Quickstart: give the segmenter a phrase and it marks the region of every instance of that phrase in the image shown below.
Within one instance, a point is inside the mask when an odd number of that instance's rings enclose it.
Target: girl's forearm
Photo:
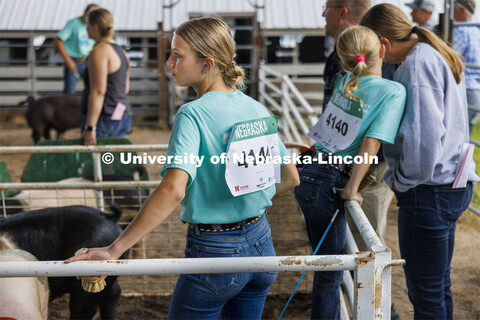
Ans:
[[[368,170],[371,164],[369,163],[354,164],[352,171],[351,176],[345,188],[350,190],[353,192],[357,192],[361,182]],[[378,139],[366,137],[363,141],[361,146],[358,152],[358,155],[362,155],[367,154],[366,160],[371,158],[369,157],[377,154],[380,148],[381,143]]]
[[[85,126],[91,126],[95,128],[96,126],[101,113],[105,96],[104,95],[93,92],[91,92],[88,99],[88,105],[87,116],[85,124]]]
[[[139,212],[134,219],[110,247],[111,254],[117,258],[134,245],[164,221],[178,205],[183,198],[185,193],[185,187],[188,177],[186,174],[175,172],[172,179],[166,175],[160,184],[148,198],[143,205]],[[171,169],[167,170],[168,173]]]

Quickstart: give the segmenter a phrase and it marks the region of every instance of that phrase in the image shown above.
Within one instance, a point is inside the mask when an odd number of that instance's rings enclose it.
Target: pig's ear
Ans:
[[[34,100],[35,99],[31,96],[28,96],[26,100],[24,101],[20,101],[18,104],[18,106],[22,107],[28,105],[30,105]]]

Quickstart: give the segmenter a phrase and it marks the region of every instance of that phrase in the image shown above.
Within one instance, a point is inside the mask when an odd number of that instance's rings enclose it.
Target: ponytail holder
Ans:
[[[357,64],[361,62],[365,62],[365,56],[360,54],[361,55],[357,55],[355,61]]]
[[[411,34],[416,34],[418,28],[419,27],[415,26],[411,29]]]

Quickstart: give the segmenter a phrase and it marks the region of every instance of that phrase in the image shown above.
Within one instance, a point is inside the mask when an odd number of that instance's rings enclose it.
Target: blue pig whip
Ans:
[[[315,256],[320,247],[322,243],[333,223],[335,219],[339,212],[339,209],[337,209],[334,214],[331,220],[318,244],[313,253]],[[294,289],[287,302],[278,319],[279,320],[282,318],[285,312],[295,293],[304,277],[306,273],[306,271],[304,271],[301,276]]]

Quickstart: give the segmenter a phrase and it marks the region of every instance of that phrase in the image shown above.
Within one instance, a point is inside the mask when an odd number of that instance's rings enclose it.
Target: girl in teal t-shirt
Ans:
[[[225,164],[215,164],[211,159],[227,151],[230,133],[236,123],[256,120],[270,116],[264,106],[237,90],[243,86],[244,71],[234,64],[235,45],[229,28],[222,20],[214,18],[200,18],[185,22],[176,29],[172,41],[172,52],[166,63],[177,85],[194,87],[198,99],[183,106],[176,117],[169,145],[168,156],[180,158],[164,166],[162,182],[145,202],[138,215],[117,240],[108,247],[88,249],[88,253],[71,258],[66,261],[117,259],[127,250],[160,224],[181,202],[184,206],[181,219],[189,223],[185,253],[186,258],[239,257],[275,256],[269,225],[264,210],[271,205],[271,198],[277,193],[281,193],[299,184],[298,172],[293,164],[281,165],[281,182],[257,191],[234,197],[227,188]],[[266,295],[276,276],[273,272],[202,274],[180,275],[173,293],[168,315],[168,319],[261,319]],[[256,124],[241,134],[271,130]],[[287,152],[282,143],[278,140],[278,153],[283,156]],[[258,181],[256,187],[260,188],[265,181]],[[238,190],[249,187],[240,184]],[[273,138],[273,147],[277,139]]]
[[[295,190],[296,197],[305,217],[306,227],[312,247],[316,248],[322,236],[334,215],[335,211],[339,208],[339,213],[324,240],[317,254],[322,255],[343,254],[346,239],[346,221],[344,207],[344,200],[356,200],[361,204],[362,198],[358,191],[361,182],[371,164],[368,160],[371,156],[377,155],[381,143],[393,143],[395,139],[404,108],[406,93],[405,88],[400,84],[381,78],[381,70],[385,48],[381,45],[377,35],[371,30],[364,27],[356,26],[343,31],[337,42],[337,52],[347,73],[340,81],[321,117],[309,135],[317,141],[315,158],[319,159],[304,167],[300,175],[301,183]],[[311,317],[317,319],[338,319],[340,315],[339,288],[342,281],[343,271],[316,272],[314,278]],[[329,155],[349,161],[359,154],[366,160],[354,165],[336,164],[329,160]]]

